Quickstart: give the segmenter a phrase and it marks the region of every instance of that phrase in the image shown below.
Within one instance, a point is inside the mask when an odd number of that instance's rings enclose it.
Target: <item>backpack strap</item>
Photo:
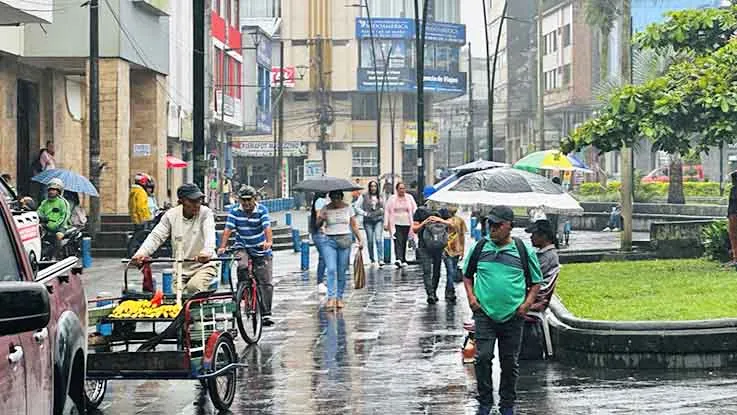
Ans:
[[[484,247],[485,247],[487,240],[483,238],[476,243],[472,252],[471,256],[469,260],[468,266],[464,275],[465,278],[472,279],[476,273],[478,268],[478,263]]]
[[[529,259],[527,249],[523,241],[519,237],[514,237],[513,239],[519,254],[524,274],[526,286],[526,291],[530,290],[532,286],[532,280],[531,273],[529,267]]]

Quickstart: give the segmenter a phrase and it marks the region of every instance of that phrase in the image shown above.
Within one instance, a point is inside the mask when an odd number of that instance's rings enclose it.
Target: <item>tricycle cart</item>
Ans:
[[[125,270],[125,285],[122,297],[92,299],[89,314],[89,327],[97,327],[97,331],[89,337],[88,346],[86,393],[88,407],[96,408],[103,400],[108,380],[116,379],[137,380],[159,379],[164,380],[184,379],[197,380],[206,388],[215,407],[222,411],[229,408],[234,398],[236,387],[235,368],[247,366],[239,363],[234,341],[238,333],[236,326],[236,308],[232,293],[201,292],[189,297],[183,297],[180,290],[176,296],[163,296],[163,305],[181,304],[181,309],[176,316],[165,312],[163,316],[155,315],[151,318],[141,313],[128,314],[122,317],[112,312],[114,308],[125,301],[141,301],[141,305],[151,298],[151,294],[133,293],[128,290],[127,274],[130,263]],[[181,276],[181,266],[176,272]],[[186,262],[169,260],[174,263]],[[159,258],[156,262],[165,262]]]

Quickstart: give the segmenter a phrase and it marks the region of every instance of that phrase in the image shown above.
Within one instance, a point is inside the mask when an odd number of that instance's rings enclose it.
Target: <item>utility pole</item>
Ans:
[[[424,0],[422,11],[422,20],[420,20],[419,0],[414,0],[415,12],[416,55],[417,95],[417,123],[416,127],[417,135],[417,150],[418,188],[419,204],[424,203],[423,192],[425,185],[424,146],[424,57],[425,35],[425,27],[427,18],[428,0]]]
[[[464,161],[468,163],[475,159],[474,154],[474,114],[473,91],[473,69],[471,43],[469,41],[468,46],[468,97],[469,101],[468,104],[469,110],[468,108],[469,118],[467,128],[466,149]]]
[[[328,111],[327,104],[325,100],[325,89],[323,75],[324,71],[323,48],[322,39],[319,35],[316,40],[317,57],[318,93],[319,114],[320,134],[319,142],[322,156],[323,174],[327,175],[327,139]]]
[[[632,251],[632,227],[633,205],[633,173],[632,168],[633,156],[631,148],[623,146],[621,150],[621,172],[622,170],[621,190],[623,225],[623,231],[621,235],[621,249],[624,251]],[[622,0],[622,24],[620,28],[620,40],[621,50],[620,55],[621,77],[625,84],[632,84],[632,19],[631,0]]]
[[[396,107],[395,97],[391,94],[389,97],[390,125],[391,131],[391,177],[390,181],[392,185],[391,193],[393,194],[395,189],[396,184],[395,177],[395,148],[396,144],[395,137],[395,129],[396,115],[395,111]]]
[[[218,167],[223,168],[223,175],[224,177],[226,155],[225,132],[225,108],[226,86],[230,84],[230,82],[226,82],[226,77],[228,77],[227,67],[228,49],[224,47],[222,51],[221,70],[220,96],[221,98],[220,113],[221,111],[220,123],[219,140],[222,151],[221,152],[221,159]],[[217,177],[219,195],[222,194],[222,177]],[[218,199],[210,202],[212,209],[216,209],[218,205]],[[226,30],[226,46],[228,43],[227,41],[228,35]],[[216,170],[216,175],[218,174]]]
[[[488,118],[487,125],[487,142],[488,152],[487,159],[493,162],[493,148],[494,144],[493,135],[493,87],[491,75],[492,70],[491,67],[491,61],[489,40],[486,1],[482,0],[485,39],[486,57],[487,92],[487,109],[488,113],[487,118]]]
[[[89,141],[89,171],[91,182],[98,190],[99,188],[101,168],[100,161],[99,111],[99,4],[98,0],[90,0],[89,5],[89,11],[90,27],[89,25],[90,47],[89,100],[90,104]],[[90,206],[89,231],[94,239],[100,230],[101,220],[100,198],[90,197]]]
[[[493,115],[494,99],[495,81],[497,66],[497,61],[499,53],[499,49],[503,26],[506,19],[506,15],[508,3],[507,0],[504,0],[504,3],[501,18],[500,16],[499,26],[497,34],[492,66],[492,73],[490,87],[489,113],[491,118]],[[493,139],[489,151],[490,156],[487,160],[494,161],[493,154]],[[493,138],[493,127],[491,133]]]
[[[278,147],[273,150],[278,153],[277,169],[275,170],[277,173],[277,179],[276,183],[277,187],[277,194],[281,197],[285,197],[282,193],[283,185],[281,182],[281,175],[277,172],[281,171],[281,167],[283,162],[284,125],[284,94],[285,90],[284,85],[284,62],[285,58],[284,53],[284,42],[280,35],[280,67],[278,109],[279,114],[278,127]],[[279,15],[281,18],[281,5],[279,5]],[[289,176],[287,173],[286,177],[288,181]]]
[[[193,156],[194,180],[204,192],[205,188],[206,161],[205,156],[205,150],[206,124],[205,119],[206,97],[205,73],[206,29],[206,0],[193,0],[193,118]]]
[[[379,85],[379,81],[376,77],[379,75],[375,45],[375,39],[373,31],[373,24],[371,16],[369,2],[365,0],[365,5],[369,28],[369,35],[371,39],[371,49],[374,73],[374,82],[376,98],[376,112],[377,110],[376,125],[377,169],[377,178],[380,182],[381,170],[381,140],[382,118],[383,79],[385,79],[386,69],[383,73],[382,80],[382,91],[380,91]]]
[[[537,150],[541,151],[545,149],[545,136],[544,113],[544,98],[545,94],[544,73],[543,65],[544,51],[543,17],[544,15],[544,0],[538,0],[537,11],[537,83],[538,85],[537,90],[538,94],[537,99],[537,118],[538,146]]]
[[[447,154],[447,169],[451,168],[451,150],[452,138],[453,116],[453,110],[451,107],[450,114],[450,123],[448,129],[448,133]]]

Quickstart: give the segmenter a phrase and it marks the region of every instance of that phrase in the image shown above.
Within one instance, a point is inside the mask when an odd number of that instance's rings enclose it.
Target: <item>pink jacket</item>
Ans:
[[[412,224],[412,217],[417,209],[417,205],[412,195],[407,192],[403,198],[399,198],[396,194],[391,196],[386,203],[385,208],[385,213],[384,222],[386,227],[393,233],[395,224],[392,220],[398,207],[406,207],[409,213],[408,221]]]

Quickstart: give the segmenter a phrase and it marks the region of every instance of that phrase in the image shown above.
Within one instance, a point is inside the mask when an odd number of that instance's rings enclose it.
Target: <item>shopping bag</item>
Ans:
[[[366,279],[363,258],[362,254],[362,250],[358,249],[355,254],[353,265],[353,273],[354,289],[361,289],[365,287],[365,283]]]

